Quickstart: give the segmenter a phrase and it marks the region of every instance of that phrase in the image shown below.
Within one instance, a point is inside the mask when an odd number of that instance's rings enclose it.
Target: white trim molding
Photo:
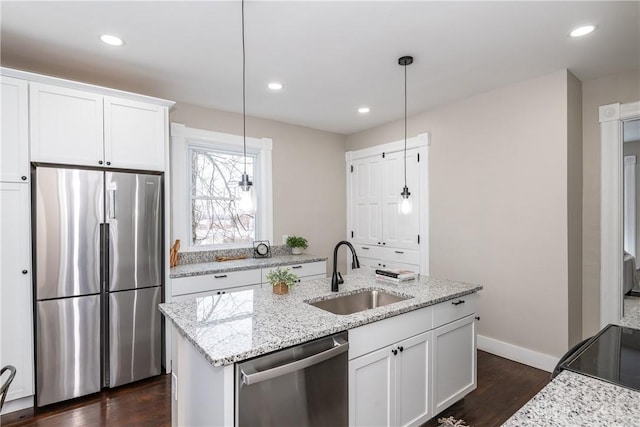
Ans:
[[[191,239],[188,224],[190,202],[187,182],[188,160],[186,154],[188,145],[205,145],[210,144],[220,148],[227,148],[236,150],[243,145],[243,136],[186,127],[184,124],[173,122],[171,126],[171,171],[172,177],[171,188],[173,196],[172,205],[172,237],[171,242],[178,238],[184,243],[180,251],[191,251],[212,249],[208,247],[194,247],[190,245]],[[272,140],[268,138],[256,138],[246,137],[247,152],[259,153],[258,176],[254,177],[260,200],[260,210],[257,216],[259,234],[254,237],[258,240],[268,240],[273,243],[272,156]]]
[[[623,254],[623,212],[622,121],[640,118],[640,101],[626,104],[615,103],[599,107],[599,117],[601,133],[601,194],[600,269],[600,326],[603,327],[610,323],[618,322],[622,316],[623,295],[622,278]]]
[[[559,360],[559,358],[504,342],[478,334],[477,341],[477,349],[502,357],[539,369],[549,372],[553,371]]]

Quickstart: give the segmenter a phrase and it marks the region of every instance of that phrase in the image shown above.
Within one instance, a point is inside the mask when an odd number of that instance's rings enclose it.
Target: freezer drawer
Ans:
[[[86,296],[37,302],[37,334],[36,338],[37,354],[37,407],[97,392],[101,390],[100,365],[100,295]]]
[[[157,307],[161,300],[161,286],[143,289],[109,293],[109,348],[110,360],[108,376],[110,388],[141,379],[161,374],[161,315]]]

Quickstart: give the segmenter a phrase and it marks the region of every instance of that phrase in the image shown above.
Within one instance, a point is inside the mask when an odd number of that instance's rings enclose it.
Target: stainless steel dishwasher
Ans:
[[[296,426],[346,426],[348,422],[348,338],[347,331],[262,356],[236,365],[236,419],[239,427],[250,426]]]

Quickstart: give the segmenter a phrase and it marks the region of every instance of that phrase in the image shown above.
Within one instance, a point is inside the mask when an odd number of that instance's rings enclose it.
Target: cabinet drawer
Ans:
[[[380,249],[381,254],[380,259],[396,262],[410,264],[420,264],[419,255],[419,251],[403,249],[399,248],[391,248],[385,247]]]
[[[397,316],[385,319],[349,330],[349,360],[355,358],[373,351],[432,329],[432,307],[426,307]]]
[[[301,278],[308,276],[323,275],[321,276],[326,277],[326,261],[317,262],[294,264],[282,266],[279,268],[287,268],[291,270],[296,275]],[[268,273],[279,267],[273,267],[269,268],[262,268],[262,283],[267,283],[268,281],[266,277]]]
[[[189,294],[179,295],[172,297],[172,302],[183,301],[190,299],[205,297],[209,296],[242,291],[250,290],[254,290],[261,289],[262,284],[255,284],[249,285],[236,287],[232,288],[227,288],[219,290],[212,290],[208,291]]]
[[[172,296],[196,293],[198,292],[215,291],[227,288],[232,288],[246,285],[259,284],[261,278],[260,273],[260,269],[246,270],[188,277],[172,279]]]
[[[376,269],[381,268],[385,268],[400,269],[409,270],[414,272],[419,273],[419,265],[408,264],[391,261],[385,260],[367,258],[363,257],[359,257],[360,265],[367,266]]]
[[[473,314],[476,312],[476,307],[477,295],[474,293],[437,304],[433,306],[433,327],[436,328],[440,326]]]
[[[381,247],[381,246],[357,244],[355,247],[359,258],[368,258],[377,259],[384,263],[388,262],[420,265],[419,255],[419,251],[397,248]]]

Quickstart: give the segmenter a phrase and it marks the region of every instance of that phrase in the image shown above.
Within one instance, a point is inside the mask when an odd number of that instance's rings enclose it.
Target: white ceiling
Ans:
[[[396,63],[399,56],[412,54],[416,60],[408,69],[408,114],[505,85],[568,67],[581,81],[640,68],[640,2],[589,1],[585,2],[433,2],[404,1],[374,2],[362,1],[247,1],[245,8],[247,57],[247,114],[345,134],[355,132],[403,117],[403,68]],[[1,2],[1,65],[41,72],[226,111],[241,112],[241,58],[240,1],[41,2]],[[584,23],[596,23],[597,31],[581,39],[567,38],[569,30]],[[98,35],[109,32],[125,38],[125,47],[116,48],[101,44]],[[277,94],[267,90],[266,83],[273,80],[281,81],[285,88]],[[366,105],[372,109],[368,115],[359,115],[356,108]]]

